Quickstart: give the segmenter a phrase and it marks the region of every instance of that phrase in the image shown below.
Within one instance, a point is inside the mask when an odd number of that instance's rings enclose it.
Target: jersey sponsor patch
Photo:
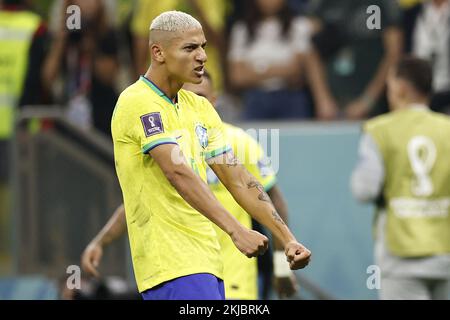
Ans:
[[[163,133],[164,131],[164,127],[162,121],[161,116],[159,112],[153,112],[155,113],[151,113],[141,116],[140,118],[143,125],[144,130],[146,138],[156,134]]]

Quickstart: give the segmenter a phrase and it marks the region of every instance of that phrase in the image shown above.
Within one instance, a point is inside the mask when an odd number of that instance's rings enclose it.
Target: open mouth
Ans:
[[[204,73],[204,66],[200,66],[194,69],[195,73],[199,76],[202,76]]]

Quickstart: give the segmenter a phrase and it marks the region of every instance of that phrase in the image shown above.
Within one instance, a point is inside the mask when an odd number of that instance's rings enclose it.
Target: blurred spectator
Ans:
[[[39,16],[29,11],[25,5],[27,1],[17,0],[4,0],[0,2],[0,260],[1,260],[3,252],[9,249],[9,237],[10,233],[9,222],[11,208],[10,207],[9,173],[10,171],[10,140],[13,136],[15,115],[19,102],[20,98],[24,91],[24,85],[27,72],[28,69],[39,68],[38,64],[35,65],[31,64],[33,68],[28,68],[29,65],[28,60],[35,52],[35,47],[39,46],[40,35],[43,33],[45,28]],[[39,83],[39,76],[37,80]]]
[[[62,92],[55,92],[60,103],[68,106],[68,118],[81,127],[87,129],[93,125],[106,135],[110,136],[110,123],[112,114],[118,95],[115,87],[119,68],[118,57],[117,32],[112,28],[107,16],[104,1],[100,0],[65,0],[58,30],[53,36],[53,41],[48,55],[45,62],[43,73],[44,84],[57,91],[57,86],[52,86],[58,77],[62,77]],[[66,25],[66,8],[70,5],[76,5],[80,7],[81,13],[81,29],[67,30]]]
[[[244,98],[244,119],[251,120],[300,119],[311,118],[313,114],[312,105],[305,88],[305,78],[309,79],[315,99],[317,110],[324,118],[333,117],[334,109],[334,103],[329,99],[323,79],[318,76],[316,59],[310,45],[311,25],[307,19],[293,14],[285,0],[248,0],[245,20],[238,22],[232,27],[229,51],[229,75],[231,84],[238,89],[243,90]]]
[[[314,25],[318,26],[319,31],[314,38],[314,42],[324,62],[329,83],[333,94],[346,117],[353,119],[357,119],[387,111],[387,105],[384,93],[385,83],[387,72],[390,66],[397,62],[402,51],[402,33],[399,26],[401,22],[401,13],[397,1],[389,0],[344,0],[340,1],[326,0],[313,0],[311,4],[311,12],[317,19]],[[378,6],[380,14],[380,29],[369,29],[366,24],[369,17],[367,10],[370,5]]]
[[[415,58],[404,58],[390,72],[388,80],[388,95],[391,112],[368,121],[364,126],[364,131],[360,141],[359,162],[353,173],[351,182],[353,194],[358,200],[377,203],[375,251],[375,263],[380,267],[381,283],[379,294],[381,299],[448,299],[450,291],[450,177],[450,117],[428,110],[429,100],[432,89],[432,68],[426,60]]]
[[[164,11],[173,10],[176,5],[178,0],[155,1],[149,0],[137,0],[134,7],[131,22],[131,31],[133,39],[133,57],[135,73],[135,79],[146,72],[149,64],[148,44],[149,38],[149,29],[151,21],[157,16]]]
[[[422,5],[421,7],[421,3],[428,0],[398,0],[399,5],[402,11],[402,27],[404,35],[404,52],[411,55],[412,47],[412,36],[417,17],[419,15]]]
[[[415,22],[412,41],[412,53],[420,57],[430,60],[432,64],[434,77],[433,82],[434,95],[431,104],[433,110],[450,113],[450,0],[431,0],[424,3],[420,6],[419,14]]]
[[[214,89],[220,94],[224,88],[224,79],[226,59],[226,53],[224,32],[225,24],[225,18],[230,5],[228,0],[217,0],[213,1],[207,0],[184,0],[180,2],[179,9],[192,15],[198,19],[202,25],[208,43],[206,47],[206,52],[208,59],[206,65],[213,81]]]

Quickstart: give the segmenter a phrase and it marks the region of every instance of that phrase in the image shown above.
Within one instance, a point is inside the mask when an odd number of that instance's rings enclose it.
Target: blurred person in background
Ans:
[[[450,114],[450,0],[429,0],[420,5],[420,10],[416,19],[412,36],[412,53],[417,56],[427,59],[431,62],[433,69],[433,87],[434,93],[430,105],[432,110],[438,111]]]
[[[149,29],[148,22],[153,20],[157,16],[163,12],[173,9],[176,7],[178,0],[155,1],[151,0],[137,0],[134,7],[130,25],[131,32],[133,39],[133,57],[135,76],[136,78],[145,73],[147,69],[150,58],[148,50],[148,43]]]
[[[103,0],[64,0],[64,4],[61,8],[63,12],[59,23],[59,28],[53,36],[53,40],[45,62],[42,77],[45,85],[55,93],[56,99],[60,104],[68,106],[68,116],[70,120],[83,129],[89,129],[93,126],[105,135],[110,137],[110,122],[115,103],[118,95],[115,87],[119,68],[118,55],[117,33],[110,24]],[[71,5],[76,5],[80,7],[81,15],[81,28],[69,30],[66,25],[66,8]],[[59,79],[60,88],[54,83]]]
[[[315,113],[319,119],[327,119],[334,118],[336,111],[336,106],[328,90],[317,64],[317,56],[311,47],[310,42],[312,27],[308,19],[295,15],[285,0],[250,0],[245,2],[246,6],[243,20],[237,22],[231,27],[231,31],[228,56],[228,68],[230,83],[233,87],[243,93],[243,119],[248,120],[307,119],[312,118]],[[306,81],[308,81],[314,97],[315,111],[305,88]]]
[[[314,22],[315,33],[313,40],[326,70],[326,76],[332,92],[342,112],[341,116],[351,119],[359,119],[388,111],[385,95],[385,85],[388,69],[397,62],[402,52],[403,35],[401,28],[401,11],[396,0],[345,0],[341,1],[325,0],[311,0],[309,10]],[[366,24],[370,16],[366,9],[373,5],[378,6],[380,15],[380,29],[369,29]]]
[[[412,48],[412,36],[416,21],[418,15],[419,15],[423,2],[428,0],[397,0],[398,3],[401,10],[402,22],[401,27],[403,31],[404,39],[404,53],[411,54]]]
[[[387,114],[379,116],[365,123],[359,149],[359,161],[352,175],[351,182],[352,192],[359,201],[376,202],[378,208],[375,221],[375,261],[381,270],[381,287],[378,294],[381,299],[447,299],[450,292],[450,160],[450,117],[429,110],[429,103],[432,90],[432,70],[428,61],[418,58],[406,57],[390,70],[388,81],[388,95],[391,111]]]
[[[225,123],[225,127],[227,138],[232,147],[235,154],[242,155],[239,159],[250,173],[251,173],[260,181],[283,220],[287,223],[288,217],[287,205],[276,182],[276,175],[264,156],[264,152],[256,140],[239,128]],[[257,280],[258,269],[255,258],[249,259],[241,254],[226,233],[219,228],[214,227],[219,238],[224,265],[224,272],[225,294],[227,299],[248,299],[253,300],[258,299]],[[82,266],[84,271],[99,278],[97,268],[101,260],[104,247],[126,233],[125,209],[122,204],[116,211],[105,226],[88,245],[82,255]],[[277,239],[273,237],[276,250],[274,255],[275,275],[274,279],[269,279],[275,281],[275,287],[279,297],[284,298],[292,296],[297,290],[296,278],[286,261],[282,245]],[[252,228],[252,219],[239,205],[210,168],[207,167],[207,182],[216,197],[224,206],[230,212],[246,227]],[[210,75],[206,71],[201,84],[185,84],[183,88],[206,98],[215,106],[217,98]]]
[[[18,106],[22,103],[31,103],[39,101],[39,91],[41,80],[38,76],[35,80],[35,87],[30,86],[27,75],[30,70],[39,70],[39,48],[42,44],[42,36],[45,32],[45,26],[38,15],[30,11],[27,5],[29,1],[19,0],[2,0],[0,4],[0,262],[9,249],[10,241],[10,225],[11,201],[10,178],[11,166],[10,162],[11,154],[11,140],[14,134],[15,119]]]

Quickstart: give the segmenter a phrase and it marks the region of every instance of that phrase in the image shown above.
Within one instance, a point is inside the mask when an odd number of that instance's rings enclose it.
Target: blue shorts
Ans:
[[[224,284],[222,280],[211,274],[207,273],[201,273],[180,277],[163,283],[156,286],[141,293],[144,300],[225,300],[225,295]]]

